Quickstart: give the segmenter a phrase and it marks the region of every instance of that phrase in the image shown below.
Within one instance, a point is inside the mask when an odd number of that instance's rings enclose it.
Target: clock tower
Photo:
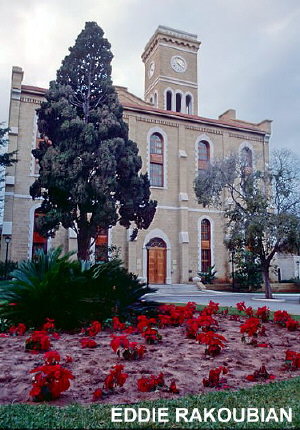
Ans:
[[[163,26],[159,26],[147,44],[142,55],[142,59],[145,65],[145,100],[160,109],[197,115],[198,113],[198,94],[197,71],[197,54],[200,44],[196,35],[167,27]]]

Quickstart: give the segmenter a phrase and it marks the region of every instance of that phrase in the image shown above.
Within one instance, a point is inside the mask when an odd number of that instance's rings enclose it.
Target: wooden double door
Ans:
[[[152,240],[152,244],[150,241],[150,246],[148,257],[148,268],[149,284],[165,284],[166,280],[166,251],[167,251],[165,243],[162,239],[157,239]]]

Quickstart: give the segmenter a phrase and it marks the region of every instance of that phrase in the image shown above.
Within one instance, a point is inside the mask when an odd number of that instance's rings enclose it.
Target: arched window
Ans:
[[[187,94],[185,99],[186,101],[186,113],[188,114],[192,114],[192,99],[191,95]]]
[[[41,235],[40,234],[37,229],[37,220],[44,215],[40,208],[39,208],[35,210],[34,215],[33,237],[32,250],[32,257],[33,259],[35,255],[37,251],[37,250],[42,249],[46,254],[47,252],[47,238],[46,238]]]
[[[99,228],[97,237],[95,241],[95,262],[104,262],[108,261],[108,229]]]
[[[172,109],[172,93],[169,89],[166,93],[166,110],[167,110],[171,111]]]
[[[176,93],[176,112],[181,112],[182,96],[180,93]]]
[[[241,166],[243,174],[248,174],[252,173],[253,165],[253,161],[252,152],[250,148],[248,147],[244,147],[241,152]]]
[[[164,150],[164,146],[163,137],[158,133],[153,133],[150,137],[150,184],[153,186],[162,187],[164,186],[163,175],[164,166],[163,164]]]
[[[205,170],[209,167],[208,166],[210,159],[210,150],[209,143],[205,141],[200,141],[198,144],[198,170]]]
[[[153,104],[153,96],[151,96],[149,100],[150,103]]]
[[[201,222],[201,271],[203,272],[207,272],[209,267],[211,266],[211,225],[209,220],[204,218]]]

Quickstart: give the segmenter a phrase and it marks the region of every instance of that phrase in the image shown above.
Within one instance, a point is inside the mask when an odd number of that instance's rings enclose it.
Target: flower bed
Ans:
[[[157,320],[140,318],[138,327],[127,327],[114,321],[114,329],[104,329],[94,323],[92,327],[92,339],[87,337],[90,329],[74,335],[63,333],[57,337],[49,331],[52,349],[60,354],[60,365],[74,376],[70,381],[70,387],[61,391],[60,396],[50,402],[55,405],[64,405],[76,402],[84,404],[95,401],[105,403],[125,403],[163,398],[174,398],[185,395],[205,393],[221,389],[233,390],[252,386],[257,383],[270,383],[300,375],[298,364],[299,344],[299,327],[292,332],[283,324],[260,320],[263,331],[260,326],[254,339],[258,342],[243,342],[243,327],[249,318],[258,317],[258,315],[248,316],[242,310],[240,315],[233,319],[229,314],[218,312],[217,306],[210,306],[202,315],[212,315],[215,321],[213,325],[214,331],[207,331],[207,325],[193,307],[180,309],[166,306]],[[31,332],[15,336],[11,334],[0,336],[0,380],[2,388],[0,394],[0,403],[32,402],[40,399],[29,396],[32,389],[32,370],[44,365],[44,352],[25,352],[25,340],[32,336]],[[127,375],[122,384],[114,384],[113,389],[108,389],[104,384],[115,365],[123,365],[122,372]],[[208,344],[203,341],[212,336],[208,333],[215,333],[226,338],[217,354],[207,354]],[[211,369],[226,368],[222,376],[226,382],[218,384],[202,383],[208,377]],[[273,378],[248,378],[263,366]],[[164,384],[160,383],[144,391],[145,381],[151,381],[163,374]],[[144,332],[155,329],[159,336],[158,342],[148,342]],[[47,370],[51,365],[58,366],[55,354],[48,354]],[[190,328],[193,317],[196,321],[192,329],[199,332],[191,339],[189,330],[187,333],[187,320]],[[112,348],[111,341],[121,336],[130,343],[119,344]],[[81,341],[87,338],[96,342],[96,347],[83,347]],[[140,348],[141,344],[145,346],[141,355],[134,356],[135,348]],[[128,355],[128,344],[134,353]]]

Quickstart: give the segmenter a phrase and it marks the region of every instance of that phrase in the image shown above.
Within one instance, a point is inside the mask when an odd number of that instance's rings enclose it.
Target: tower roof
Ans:
[[[141,57],[145,63],[147,58],[154,48],[159,42],[170,42],[183,47],[187,47],[193,50],[198,51],[201,42],[197,40],[197,35],[184,31],[176,29],[171,28],[166,26],[159,25],[147,44]]]

